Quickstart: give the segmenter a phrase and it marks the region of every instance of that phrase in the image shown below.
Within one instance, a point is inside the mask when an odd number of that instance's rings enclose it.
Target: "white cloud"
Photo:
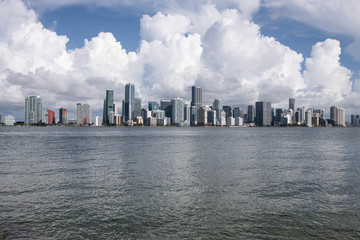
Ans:
[[[356,50],[360,48],[360,33],[359,29],[360,23],[360,1],[356,0],[315,0],[264,0],[264,6],[271,8],[276,14],[274,15],[288,17],[315,27],[331,33],[341,34],[350,36],[354,38],[354,42],[348,46],[347,51],[350,54],[358,60],[360,60],[360,52]]]

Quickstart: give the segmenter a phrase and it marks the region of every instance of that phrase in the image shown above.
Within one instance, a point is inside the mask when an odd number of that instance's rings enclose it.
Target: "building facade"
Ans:
[[[108,124],[109,124],[114,121],[110,117],[110,112],[114,112],[114,91],[112,90],[106,90],[106,98],[104,99],[103,116],[103,123]]]
[[[51,110],[47,109],[47,124],[53,124],[57,123],[55,121],[55,112]]]
[[[261,101],[260,102],[256,102],[255,109],[256,107],[256,125],[263,126],[270,126],[272,121],[272,113],[271,102],[267,102]]]
[[[91,123],[91,106],[88,104],[84,104],[78,103],[77,106],[77,125],[87,125]]]
[[[123,110],[124,119],[125,121],[134,120],[135,118],[134,109],[135,111],[135,85],[129,83],[125,85],[125,96]]]
[[[7,126],[14,126],[15,122],[15,120],[14,116],[10,115],[8,115],[4,117],[4,125]]]
[[[332,106],[330,109],[330,119],[334,121],[336,126],[346,126],[345,119],[345,110],[343,108],[336,106]]]
[[[172,109],[172,116],[171,118],[172,124],[183,124],[184,122],[184,99],[177,97],[171,101]]]
[[[202,87],[200,86],[193,86],[192,89],[192,97],[191,106],[197,106],[195,107],[200,108],[202,105]]]
[[[59,123],[62,124],[67,124],[68,122],[68,110],[65,108],[63,107],[59,109]]]
[[[29,97],[25,98],[25,124],[35,124],[42,121],[42,99],[38,96],[27,96]]]

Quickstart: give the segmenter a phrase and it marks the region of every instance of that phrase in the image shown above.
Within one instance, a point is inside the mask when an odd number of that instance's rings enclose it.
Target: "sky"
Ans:
[[[29,95],[40,95],[43,101],[43,111],[50,109],[57,111],[61,106],[69,109],[69,118],[75,118],[76,103],[87,103],[92,106],[93,116],[102,115],[103,100],[107,89],[114,90],[114,102],[120,106],[124,96],[125,83],[133,83],[136,87],[136,97],[141,98],[143,107],[150,101],[177,97],[191,100],[191,86],[200,85],[203,89],[203,104],[211,105],[215,98],[221,99],[223,105],[245,108],[256,101],[271,101],[274,108],[288,108],[288,98],[296,98],[296,107],[324,108],[328,114],[330,106],[337,105],[346,109],[347,119],[350,114],[360,114],[360,14],[360,0],[200,0],[196,1],[184,0],[102,0],[66,0],[58,1],[36,0],[0,0],[0,90],[0,113],[14,115],[17,121],[24,120],[24,98]]]

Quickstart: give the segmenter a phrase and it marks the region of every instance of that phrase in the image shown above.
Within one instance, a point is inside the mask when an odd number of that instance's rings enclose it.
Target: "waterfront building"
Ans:
[[[231,106],[223,106],[223,110],[226,114],[226,118],[231,117],[233,117],[232,109]]]
[[[95,119],[95,126],[102,126],[102,122],[103,122],[101,117],[100,116],[96,116]]]
[[[137,116],[136,119],[136,124],[139,125],[143,125],[144,123],[142,116]]]
[[[188,124],[190,124],[190,120],[191,116],[190,118],[191,115],[190,110],[190,106],[188,104],[184,104],[184,122]]]
[[[208,109],[204,106],[200,106],[202,107],[198,108],[197,113],[197,125],[205,126],[206,125],[208,121],[207,119],[207,115]]]
[[[47,109],[47,124],[53,124],[57,123],[55,121],[55,112],[51,110]]]
[[[106,98],[104,99],[103,114],[103,123],[105,124],[109,124],[113,122],[113,119],[111,119],[110,114],[110,112],[114,112],[114,91],[112,90],[106,90]]]
[[[191,106],[197,106],[195,107],[200,108],[202,105],[202,90],[201,86],[192,86],[192,97]]]
[[[305,107],[302,107],[297,110],[299,110],[300,118],[300,124],[304,124],[305,122],[305,116],[306,112]]]
[[[235,126],[235,118],[233,117],[228,117],[227,120],[227,126]]]
[[[172,109],[172,124],[180,124],[180,125],[184,123],[184,99],[177,97],[171,101]]]
[[[136,117],[141,116],[141,99],[137,98],[135,98],[134,101],[134,115],[136,121]]]
[[[248,106],[247,117],[248,123],[254,123],[255,119],[255,109],[254,105],[250,105]]]
[[[256,125],[265,126],[270,126],[272,121],[272,113],[271,102],[267,102],[261,101],[260,102],[256,102],[255,106],[256,110]]]
[[[345,110],[343,108],[336,106],[332,106],[330,109],[330,119],[334,122],[336,126],[346,126],[345,121]]]
[[[42,99],[38,96],[27,96],[29,97],[25,98],[25,119],[24,123],[27,124],[35,124],[42,121]]]
[[[311,127],[312,127],[312,119],[313,113],[312,109],[308,109],[305,114],[305,122],[304,122],[306,126]]]
[[[221,100],[219,99],[214,99],[213,106],[213,110],[217,111],[216,112],[216,125],[221,125],[221,110],[222,112]]]
[[[68,122],[68,110],[66,108],[62,107],[59,110],[59,123],[62,124],[67,124]]]
[[[359,115],[351,115],[351,125],[354,126],[359,126],[360,124],[360,119]]]
[[[165,111],[165,116],[171,118],[172,112],[171,100],[167,99],[162,99],[164,100],[160,100],[160,109]]]
[[[88,104],[84,104],[78,103],[77,106],[77,125],[87,125],[91,123],[91,106]]]
[[[2,114],[0,112],[0,125],[2,122]]]
[[[151,116],[151,111],[147,110],[149,109],[143,108],[142,107],[141,113],[142,119],[143,117],[144,125],[150,125],[149,119]]]
[[[47,111],[44,115],[43,117],[42,115],[42,123],[47,124],[48,124],[48,116]]]
[[[294,113],[295,111],[295,98],[289,98],[289,109],[291,109]]]
[[[215,126],[217,124],[216,117],[216,110],[208,110],[207,113],[207,120],[208,124],[212,124],[210,125]]]
[[[8,115],[4,117],[4,125],[7,126],[14,126],[15,122],[16,122],[14,116],[10,115]]]
[[[235,126],[243,126],[243,118],[239,117],[235,117]]]
[[[134,120],[135,116],[134,112],[135,108],[135,85],[129,83],[125,85],[125,99],[123,102],[123,109],[124,121]],[[140,110],[141,108],[141,103],[140,105]]]
[[[159,108],[159,104],[158,103],[153,101],[149,101],[148,103],[148,107],[149,111],[156,110],[160,109]]]
[[[239,117],[244,118],[244,115],[241,107],[237,107],[233,109],[233,116],[234,118]]]
[[[197,112],[198,108],[195,106],[191,106],[190,109],[190,123],[192,126],[196,126],[198,122],[197,123],[198,115],[198,110]]]

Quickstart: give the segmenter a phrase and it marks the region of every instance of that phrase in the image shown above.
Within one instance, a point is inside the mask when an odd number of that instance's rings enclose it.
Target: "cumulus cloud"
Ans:
[[[20,0],[5,0],[0,3],[0,16],[8,19],[9,24],[0,26],[0,108],[9,105],[16,107],[23,106],[24,98],[31,94],[43,96],[44,108],[57,108],[63,106],[74,109],[77,102],[90,103],[96,112],[100,114],[106,89],[115,89],[115,103],[120,104],[124,96],[124,85],[129,82],[136,84],[136,95],[144,101],[156,100],[178,96],[190,99],[190,87],[195,84],[203,86],[204,104],[211,104],[214,98],[221,98],[223,103],[235,106],[251,104],[258,100],[270,100],[277,106],[286,106],[288,97],[295,97],[309,106],[316,101],[326,107],[355,97],[358,84],[353,87],[350,78],[352,73],[340,64],[341,47],[338,41],[329,39],[316,44],[313,48],[311,57],[305,60],[305,71],[302,70],[303,56],[271,37],[262,35],[260,27],[251,20],[251,15],[259,6],[259,1],[215,1],[211,3],[199,1],[186,9],[180,9],[178,13],[171,7],[166,11],[144,16],[140,19],[141,28],[140,32],[141,40],[137,52],[127,52],[111,33],[102,32],[89,40],[85,40],[83,47],[72,50],[66,50],[67,37],[57,35],[54,31],[44,28],[34,11],[26,8]],[[169,1],[169,6],[178,5],[178,1]],[[18,14],[6,14],[14,11]]]
[[[347,50],[355,59],[360,60],[360,52],[356,50],[360,48],[360,34],[359,30],[360,22],[360,1],[356,0],[347,0],[346,2],[342,0],[319,0],[315,1],[311,0],[264,0],[264,6],[268,7],[275,13],[274,16],[285,16],[318,28],[328,32],[346,35],[353,37],[354,41],[348,46]]]

